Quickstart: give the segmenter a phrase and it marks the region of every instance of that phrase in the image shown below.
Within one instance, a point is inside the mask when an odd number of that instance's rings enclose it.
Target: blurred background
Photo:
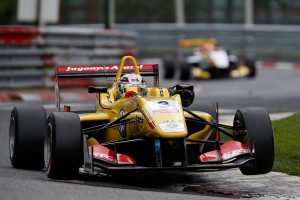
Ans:
[[[67,65],[105,65],[118,64],[120,59],[124,55],[133,55],[141,60],[139,62],[157,62],[161,64],[165,55],[176,53],[179,39],[198,38],[215,38],[219,44],[229,49],[232,53],[241,57],[251,56],[261,65],[268,67],[276,67],[279,62],[280,67],[299,68],[300,50],[300,1],[294,0],[202,0],[198,1],[188,0],[156,0],[148,1],[130,0],[124,1],[118,0],[0,0],[0,88],[15,88],[48,87],[53,86],[53,67]],[[90,82],[75,80],[61,84],[82,85],[90,85]],[[187,50],[186,55],[192,52]]]

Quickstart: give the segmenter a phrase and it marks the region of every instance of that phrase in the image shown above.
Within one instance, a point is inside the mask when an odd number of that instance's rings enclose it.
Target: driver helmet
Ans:
[[[124,97],[125,93],[131,91],[137,94],[142,96],[146,95],[146,84],[145,80],[142,76],[135,74],[126,74],[120,78],[117,85],[117,99]]]

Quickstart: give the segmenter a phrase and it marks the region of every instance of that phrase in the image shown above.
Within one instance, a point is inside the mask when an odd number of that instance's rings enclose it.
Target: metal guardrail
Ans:
[[[166,54],[175,53],[178,39],[197,38],[216,38],[221,46],[229,48],[233,53],[243,56],[244,55],[250,54],[255,56],[257,60],[266,61],[276,61],[299,62],[300,58],[300,26],[280,25],[253,25],[249,26],[240,24],[186,24],[182,27],[179,27],[174,24],[119,24],[115,27],[121,30],[124,29],[131,30],[137,32],[140,36],[137,40],[137,51],[140,57],[162,57]],[[186,52],[190,53],[192,50]]]
[[[39,28],[35,27],[0,27],[0,88],[20,88],[53,86],[53,70],[51,70],[54,66],[77,65],[110,65],[118,63],[121,57],[127,54],[133,54],[137,36],[136,32],[115,30],[105,30],[101,28],[93,27],[79,27],[57,26],[48,26]],[[73,80],[64,83],[65,86],[70,85],[78,85],[86,83],[86,81]]]
[[[0,27],[0,88],[36,87],[53,86],[51,78],[53,74],[51,67],[58,65],[109,65],[118,63],[120,59],[123,55],[132,53],[133,49],[137,50],[139,57],[163,58],[165,54],[175,53],[178,40],[186,38],[216,38],[220,45],[227,47],[234,53],[242,56],[244,55],[251,54],[255,56],[256,60],[278,62],[276,61],[295,62],[299,62],[300,58],[300,26],[278,25],[255,25],[249,26],[234,24],[186,24],[182,27],[179,27],[174,24],[116,24],[117,30],[105,30],[100,26],[95,25],[63,26],[49,26],[40,28],[34,27]],[[188,50],[184,53],[189,54],[193,50]],[[76,84],[80,84],[79,80]]]

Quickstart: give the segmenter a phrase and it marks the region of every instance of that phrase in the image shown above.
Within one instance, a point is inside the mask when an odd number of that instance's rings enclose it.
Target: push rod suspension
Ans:
[[[125,118],[132,113],[138,110],[138,107],[136,107],[136,108],[132,110],[124,115],[109,123],[108,123],[104,126],[100,128],[93,133],[88,136],[87,139],[88,139],[99,133],[100,131],[109,127],[112,125],[119,123],[121,120]]]
[[[193,119],[195,118],[186,117],[186,119],[193,121],[195,121],[199,122],[203,124],[209,125],[213,127],[219,131],[223,133],[229,137],[234,139],[234,136],[229,133],[223,129],[221,129],[223,128],[234,129],[234,127],[220,124],[213,122],[209,122],[206,120],[200,117],[194,113],[190,111],[185,108],[183,108],[183,110],[190,114],[198,120]],[[221,128],[219,127],[223,127]]]
[[[106,124],[102,124],[100,125],[99,125],[91,127],[84,129],[82,129],[83,133],[86,134],[90,133],[91,132],[97,131],[101,129],[103,129],[104,126],[106,126]],[[119,124],[120,123],[125,124],[133,123],[137,121],[135,118],[130,118],[128,119],[124,119],[120,120]],[[111,128],[119,125],[115,124],[112,124],[114,125],[111,125],[107,127],[104,128]]]

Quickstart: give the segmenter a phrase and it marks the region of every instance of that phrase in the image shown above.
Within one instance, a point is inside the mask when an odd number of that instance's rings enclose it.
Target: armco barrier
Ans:
[[[120,58],[125,55],[133,54],[136,43],[137,34],[135,32],[114,30],[105,30],[100,28],[53,26],[40,27],[42,28],[32,27],[0,27],[0,88],[20,88],[53,86],[53,66],[80,65],[84,66],[93,65],[112,65],[120,62]],[[82,85],[91,83],[83,79],[77,80],[73,79],[61,84],[65,86],[72,85]]]
[[[294,25],[274,25],[256,24],[249,26],[241,24],[208,24],[186,23],[183,27],[179,27],[174,24],[169,23],[163,24],[116,24],[116,28],[120,30],[131,30],[137,32],[140,36],[137,40],[137,49],[140,57],[162,57],[167,54],[174,54],[176,50],[176,46],[179,39],[216,38],[222,47],[228,47],[234,54],[241,55],[254,55],[257,60],[277,62],[300,62],[300,26]],[[188,55],[192,53],[192,49],[186,54]]]

